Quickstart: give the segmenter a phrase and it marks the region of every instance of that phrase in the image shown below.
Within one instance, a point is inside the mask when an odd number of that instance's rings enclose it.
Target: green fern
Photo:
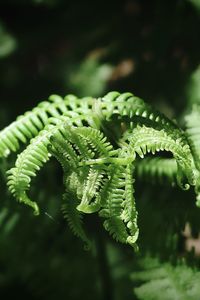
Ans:
[[[91,109],[93,98],[87,97],[80,99],[73,95],[68,95],[63,99],[57,95],[51,95],[48,100],[42,102],[36,107],[31,111],[26,112],[24,115],[18,117],[16,121],[11,124],[0,132],[0,138],[1,142],[0,147],[0,157],[6,157],[12,152],[16,152],[20,147],[20,143],[26,143],[35,136],[48,124],[52,117],[57,118],[61,116],[70,114],[70,117],[73,117],[73,112],[75,115],[75,112],[80,113],[83,115],[88,113],[88,110],[92,110]]]
[[[197,177],[195,189],[197,195],[197,199],[196,203],[199,208],[200,206],[200,106],[198,105],[194,105],[190,114],[189,114],[185,117],[186,121],[186,131],[188,136],[188,140],[190,145],[192,154],[194,159],[194,163],[196,168],[196,177]]]
[[[132,273],[131,277],[135,284],[134,292],[138,299],[143,300],[155,300],[159,299],[168,300],[174,299],[179,300],[195,300],[199,299],[200,291],[199,280],[200,282],[200,272],[191,268],[184,264],[178,264],[174,266],[169,263],[161,263],[159,260],[148,257],[141,260],[140,259],[139,270],[133,273]]]
[[[131,237],[128,232],[128,229],[125,224],[123,220],[126,219],[122,216],[125,197],[125,178],[126,174],[125,173],[124,166],[119,166],[115,165],[117,166],[112,166],[109,170],[109,176],[102,189],[100,192],[100,197],[102,205],[102,208],[100,212],[100,216],[106,219],[104,222],[104,226],[115,239],[123,243],[129,243],[133,245]]]
[[[149,105],[146,104],[143,100],[138,97],[135,96],[131,93],[125,93],[121,94],[117,92],[111,92],[102,98],[103,104],[106,103],[107,105],[105,106],[107,111],[107,115],[111,116],[115,113],[119,114],[122,116],[129,116],[130,118],[134,116],[140,116],[146,119],[148,119],[157,123],[174,128],[176,128],[176,125],[161,113],[157,111]]]
[[[82,219],[82,215],[76,208],[78,204],[78,200],[74,194],[70,192],[66,191],[63,196],[64,203],[62,207],[62,209],[64,216],[67,220],[69,226],[74,234],[80,238],[85,244],[85,249],[92,249],[92,244],[90,240],[87,236],[84,229],[83,230]]]
[[[89,98],[78,99],[74,96],[69,95],[63,99],[58,96],[51,97],[49,102],[44,102],[31,112],[24,115],[1,132],[2,140],[0,147],[2,156],[11,151],[17,151],[21,142],[25,143],[31,138],[30,143],[18,157],[14,167],[8,173],[8,187],[12,194],[20,201],[32,207],[36,214],[40,214],[37,202],[32,200],[28,195],[32,179],[53,154],[63,168],[63,182],[65,187],[64,204],[64,209],[68,222],[74,233],[79,236],[89,247],[90,243],[82,227],[81,214],[98,213],[104,220],[103,224],[106,230],[117,240],[135,247],[139,232],[137,221],[138,215],[134,195],[134,185],[135,177],[147,176],[159,181],[166,177],[172,184],[176,183],[185,190],[194,184],[198,195],[199,182],[197,156],[191,141],[193,137],[187,137],[184,131],[162,114],[131,93],[124,93],[112,92],[101,98],[97,99]],[[161,151],[172,152],[173,159],[153,158],[144,157],[149,154],[154,155]],[[188,126],[194,128],[195,123]],[[194,147],[198,148],[197,141]]]
[[[192,110],[190,114],[189,114],[185,117],[186,121],[187,132],[189,143],[190,141],[191,150],[193,154],[195,164],[198,170],[200,170],[200,106],[196,105],[194,105]]]
[[[184,188],[184,187],[181,181],[184,175],[187,177],[189,184],[194,185],[195,183],[195,175],[193,169],[193,158],[190,150],[189,145],[185,145],[184,141],[180,138],[178,139],[174,138],[173,134],[168,134],[167,130],[156,130],[152,128],[149,128],[145,126],[138,126],[132,130],[131,134],[126,138],[130,144],[130,146],[135,153],[137,153],[142,159],[148,153],[154,154],[160,151],[168,151],[172,153],[177,163],[178,170],[177,175],[177,180],[180,187]],[[189,188],[188,183],[185,187],[186,189]]]
[[[0,148],[0,157],[4,156],[5,158],[9,155],[11,151],[17,151],[20,147],[19,142],[25,143],[40,132],[48,122],[50,117],[58,117],[63,114],[67,112],[67,106],[77,98],[72,95],[66,96],[64,101],[60,96],[53,95],[46,101],[42,102],[35,108],[31,112],[26,112],[23,116],[19,116],[16,121],[4,129],[0,133],[0,141],[1,139]]]
[[[43,165],[48,161],[51,156],[49,149],[50,142],[50,138],[53,134],[58,132],[64,126],[65,122],[71,122],[73,123],[78,121],[78,124],[80,124],[81,120],[76,118],[71,120],[67,117],[56,119],[50,119],[52,124],[48,124],[34,139],[32,139],[30,144],[18,157],[15,164],[15,167],[7,172],[8,176],[8,185],[11,192],[19,201],[24,203],[30,206],[34,209],[36,215],[39,214],[39,210],[38,205],[27,196],[27,191],[30,187],[31,178],[36,176],[36,172],[38,172]]]

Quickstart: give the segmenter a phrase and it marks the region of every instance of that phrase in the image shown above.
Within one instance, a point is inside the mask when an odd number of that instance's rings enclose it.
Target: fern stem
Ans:
[[[122,165],[126,165],[133,162],[135,157],[134,156],[130,156],[130,157],[121,158],[117,157],[114,158],[110,157],[106,158],[92,159],[85,161],[81,161],[79,164],[79,166],[90,165],[94,165],[111,164]]]

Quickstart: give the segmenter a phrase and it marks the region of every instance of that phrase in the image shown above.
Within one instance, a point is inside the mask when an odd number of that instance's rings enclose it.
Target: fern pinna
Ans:
[[[135,247],[139,232],[137,221],[138,216],[134,194],[134,187],[135,177],[141,177],[159,181],[167,179],[173,184],[177,184],[183,189],[187,189],[192,185],[196,186],[197,198],[199,202],[199,167],[200,161],[198,145],[198,135],[200,131],[199,119],[196,117],[196,123],[192,124],[188,115],[187,120],[187,128],[186,132],[165,116],[139,98],[130,93],[109,92],[106,96],[96,99],[89,97],[79,99],[72,95],[68,95],[64,99],[55,95],[51,96],[48,101],[41,102],[37,107],[21,116],[17,120],[0,132],[0,157],[7,157],[10,152],[19,150],[21,144],[30,142],[23,152],[19,154],[14,167],[8,171],[8,187],[17,200],[32,207],[36,215],[39,214],[39,205],[28,196],[32,177],[36,176],[41,168],[53,155],[62,166],[64,177],[63,181],[65,188],[63,210],[67,220],[74,233],[79,236],[88,246],[92,246],[82,225],[82,214],[98,213],[103,220],[103,224],[106,230],[117,240]],[[173,158],[152,157],[161,150],[171,152]]]

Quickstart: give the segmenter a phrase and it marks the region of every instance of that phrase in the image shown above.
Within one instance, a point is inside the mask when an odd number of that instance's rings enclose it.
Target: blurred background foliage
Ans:
[[[91,1],[65,0],[0,0],[0,124],[2,129],[16,117],[53,93],[64,95],[74,93],[78,96],[101,96],[108,91],[113,90],[133,92],[155,106],[170,117],[181,120],[193,103],[200,103],[200,43],[200,0],[192,0],[147,1],[141,0],[108,1],[100,0]],[[116,300],[127,299],[152,299],[146,290],[134,283],[134,278],[139,279],[136,274],[139,258],[148,254],[156,258],[156,268],[159,263],[165,269],[168,262],[172,273],[174,263],[180,261],[197,268],[199,264],[200,246],[198,236],[200,225],[199,211],[195,206],[193,191],[183,192],[168,186],[152,185],[137,181],[136,196],[139,213],[140,236],[139,240],[140,254],[134,254],[132,249],[112,241],[102,229],[98,219],[90,216],[85,219],[88,230],[95,241],[97,250],[94,254],[84,251],[82,243],[72,234],[64,221],[60,209],[61,205],[62,183],[60,170],[55,162],[48,165],[35,182],[32,194],[39,199],[43,209],[41,215],[37,218],[32,215],[32,211],[16,203],[7,192],[5,180],[5,172],[13,163],[14,156],[7,161],[1,160],[0,237],[0,296],[8,299],[13,295],[19,295],[21,299],[102,299]],[[199,299],[193,297],[176,299]]]

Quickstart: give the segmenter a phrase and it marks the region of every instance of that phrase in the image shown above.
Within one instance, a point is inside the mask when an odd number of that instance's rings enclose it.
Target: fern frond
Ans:
[[[64,101],[60,96],[53,95],[49,97],[48,101],[41,102],[38,106],[31,111],[26,112],[24,115],[18,117],[16,121],[12,123],[7,127],[0,132],[0,157],[6,157],[12,152],[16,152],[20,147],[20,143],[25,143],[32,138],[38,134],[45,126],[49,121],[49,117],[58,117],[67,112],[67,105],[72,102],[77,98],[75,96],[71,95],[66,96]]]
[[[160,300],[161,298],[164,300],[178,299],[183,300],[195,300],[199,299],[200,291],[199,280],[200,282],[200,272],[191,268],[186,265],[182,264],[178,264],[174,266],[169,263],[162,263],[155,259],[149,257],[141,260],[140,270],[132,273],[131,277],[137,286],[134,288],[134,292],[139,300]]]
[[[51,135],[50,140],[51,143],[54,147],[56,151],[54,151],[54,153],[55,155],[57,151],[57,155],[56,158],[59,157],[58,161],[62,161],[62,165],[65,170],[65,163],[71,166],[71,168],[75,168],[78,167],[79,159],[78,155],[77,154],[72,146],[69,141],[68,136],[70,133],[65,131],[65,126],[62,126],[61,128]]]
[[[108,142],[106,137],[100,131],[90,127],[77,127],[76,132],[77,135],[82,137],[82,139],[86,140],[87,143],[92,147],[93,151],[97,152],[97,155],[101,156],[101,155],[106,157],[109,156],[110,156],[112,149],[113,151],[113,146]]]
[[[54,157],[59,161],[63,169],[64,175],[64,183],[66,191],[63,196],[64,203],[62,209],[65,218],[66,218],[70,228],[75,235],[82,239],[85,244],[85,249],[89,250],[92,248],[92,244],[86,234],[82,224],[82,216],[81,212],[76,209],[79,203],[78,197],[83,194],[82,183],[83,174],[78,174],[78,172],[73,171],[77,166],[78,160],[74,151],[70,143],[66,140],[64,140],[64,136],[61,134],[66,133],[62,127],[55,135],[50,138],[52,144],[49,145],[49,150]],[[67,152],[66,147],[68,150]]]
[[[181,141],[182,145],[188,145],[188,141],[186,136],[183,130],[176,124],[168,118],[163,114],[156,110],[156,109],[139,98],[130,93],[125,93],[111,92],[102,98],[102,106],[105,110],[104,115],[106,120],[110,121],[112,123],[108,123],[108,127],[113,125],[114,129],[112,133],[112,128],[103,128],[106,133],[112,138],[113,133],[115,141],[119,139],[119,133],[122,134],[131,130],[138,125],[140,126],[144,125],[159,130],[165,129],[169,133],[167,134],[172,134],[175,139]],[[119,125],[117,128],[117,124]],[[111,133],[109,132],[111,129]]]
[[[185,133],[172,121],[139,98],[130,93],[122,93],[112,92],[102,98],[96,99],[88,97],[79,100],[75,96],[69,95],[63,99],[55,95],[47,101],[41,103],[34,109],[18,119],[0,133],[0,156],[8,155],[10,151],[17,151],[21,143],[25,143],[31,138],[29,146],[18,156],[15,166],[8,173],[8,187],[12,194],[20,201],[32,207],[37,215],[39,211],[38,205],[27,196],[31,180],[52,155],[57,159],[63,168],[65,188],[66,192],[64,196],[65,203],[64,208],[69,224],[76,235],[89,245],[90,243],[83,229],[81,221],[81,213],[93,213],[98,211],[99,216],[104,218],[104,227],[116,240],[134,246],[138,237],[137,213],[134,195],[134,175],[150,177],[155,180],[169,179],[172,183],[177,182],[183,188],[189,188],[189,185],[196,185],[196,191],[200,200],[199,151],[198,128],[200,124],[197,115],[195,121],[187,118],[188,132],[191,149]],[[160,151],[168,151],[172,153],[174,159],[149,158],[137,163],[136,155],[143,159],[147,153],[155,154]],[[196,169],[194,164],[196,160]]]
[[[44,163],[48,162],[50,155],[47,147],[49,143],[50,132],[55,126],[49,125],[47,129],[42,131],[38,136],[33,139],[28,147],[19,155],[14,167],[7,172],[8,176],[8,186],[11,193],[15,196],[18,201],[26,204],[33,208],[36,215],[39,214],[39,208],[37,204],[30,199],[27,195],[27,191],[30,187],[31,177],[36,176],[36,172],[40,170]]]
[[[82,159],[93,158],[94,154],[88,147],[85,140],[82,140],[81,136],[77,135],[77,128],[69,127],[64,126],[62,129],[57,131],[50,139],[51,143],[55,149],[52,153],[62,165],[63,169],[66,178],[66,174],[73,171],[73,175],[77,174],[76,175],[76,183],[79,187],[73,185],[73,189],[77,196],[82,198],[81,202],[78,206],[77,209],[83,212],[91,213],[96,209],[96,205],[92,204],[92,205],[89,204],[92,198],[95,196],[98,185],[102,176],[97,172],[100,170],[95,170],[93,166],[89,169],[90,168],[85,166],[79,167],[79,161]],[[84,194],[80,195],[80,183],[81,181],[83,186],[82,188]],[[64,178],[64,183],[68,190],[68,183]],[[79,190],[79,194],[74,190]],[[82,171],[85,169],[85,172]]]
[[[51,138],[51,142],[56,149],[60,156],[58,159],[63,166],[65,160],[77,174],[80,173],[81,169],[86,167],[83,161],[90,162],[92,158],[97,157],[100,155],[108,156],[113,148],[100,131],[96,129],[87,127],[70,127],[64,126],[62,130],[57,131]],[[87,166],[88,172],[85,170],[84,174],[87,175],[87,178],[83,179],[83,172],[77,176],[82,177],[83,185],[83,194],[81,198],[81,202],[76,209],[86,213],[91,213],[96,211],[100,208],[100,204],[96,196],[100,188],[102,179],[104,174],[103,168],[99,166],[94,166],[88,167]]]
[[[129,228],[130,234],[127,240],[128,243],[134,245],[137,239],[138,239],[139,231],[137,224],[137,213],[135,201],[134,197],[134,193],[133,182],[134,182],[133,175],[134,168],[132,164],[128,164],[125,171],[126,172],[125,183],[125,193],[123,205],[123,210],[121,216],[122,219],[127,225],[128,230]]]
[[[111,217],[106,219],[103,224],[104,227],[115,240],[120,242],[123,243],[127,243],[129,235],[128,237],[128,235],[125,224],[123,222],[120,217],[116,216],[111,216]]]
[[[71,123],[71,126],[76,125],[82,125],[82,120],[86,120],[84,116],[80,116],[76,113],[75,117],[71,118],[64,116],[57,118],[51,118],[48,120],[52,123],[47,125],[46,126],[38,135],[38,136],[31,140],[30,144],[18,157],[16,162],[15,167],[8,171],[8,185],[9,189],[16,199],[30,206],[35,210],[35,214],[39,214],[39,209],[36,203],[31,200],[27,195],[27,191],[28,191],[30,187],[31,177],[36,176],[36,172],[38,172],[43,165],[48,161],[51,156],[49,146],[51,143],[50,139],[57,139],[59,134],[61,139],[63,133],[67,136],[67,132],[66,128],[69,129]],[[69,161],[76,161],[76,154],[72,148],[70,153],[68,153],[73,159]],[[87,153],[87,148],[84,148],[82,143],[81,145],[83,153]],[[87,156],[84,158],[91,158],[91,156]],[[64,153],[64,150],[60,145],[62,153],[62,149]],[[71,155],[74,154],[74,156]]]
[[[193,155],[195,168],[194,168],[196,172],[197,180],[195,188],[196,196],[196,204],[199,208],[200,206],[200,105],[193,105],[192,111],[185,117],[186,125],[186,131],[192,154]]]
[[[94,166],[92,166],[89,171],[88,176],[84,183],[83,184],[83,193],[82,197],[81,202],[77,207],[78,210],[83,212],[86,213],[92,213],[97,211],[100,209],[101,205],[98,197],[96,198],[98,194],[98,190],[100,187],[102,183],[103,176],[105,172],[104,172],[103,168],[98,168]]]
[[[38,172],[43,165],[48,161],[51,155],[48,150],[48,146],[50,143],[50,138],[53,133],[59,130],[57,129],[63,126],[62,120],[56,119],[51,119],[53,124],[54,120],[56,125],[50,124],[45,127],[45,129],[40,132],[38,136],[31,140],[30,144],[18,157],[14,168],[13,168],[7,172],[8,176],[8,186],[11,193],[15,196],[17,200],[24,203],[28,205],[34,209],[36,215],[39,214],[39,209],[37,204],[30,199],[27,195],[27,191],[30,187],[31,177],[36,176],[36,172]],[[70,121],[67,118],[66,121]]]
[[[102,205],[102,209],[99,214],[100,214],[100,216],[108,218],[114,216],[120,216],[122,212],[123,206],[124,196],[125,176],[124,171],[124,167],[120,165],[110,165],[108,169],[107,168],[108,177],[104,182],[104,183],[100,191],[100,197]]]
[[[194,105],[190,114],[189,114],[185,117],[186,123],[186,130],[192,153],[194,158],[194,162],[196,166],[196,167],[200,172],[200,105]]]
[[[82,214],[76,208],[78,204],[78,201],[76,197],[72,192],[68,191],[66,191],[63,196],[64,203],[62,207],[62,211],[73,233],[78,237],[86,244],[85,247],[87,249],[91,249],[92,245],[90,240],[87,236],[83,227],[82,220]]]
[[[53,117],[58,118],[63,115],[69,116],[73,117],[72,112],[84,115],[87,115],[93,105],[94,99],[90,97],[87,97],[80,99],[73,95],[67,95],[64,99],[57,95],[51,95],[47,101],[40,102],[37,107],[36,107],[31,111],[26,112],[24,115],[18,117],[17,120],[12,123],[0,132],[0,157],[6,157],[12,152],[16,152],[20,147],[20,143],[27,143],[30,139],[34,137],[49,123],[49,119]]]
[[[127,214],[126,205],[129,200],[125,200],[125,196],[130,197],[129,193],[130,187],[125,189],[126,175],[125,171],[125,167],[120,165],[111,165],[109,168],[108,177],[105,181],[103,185],[99,195],[102,208],[99,213],[100,216],[107,219],[104,222],[104,226],[107,231],[118,241],[129,244],[132,246],[134,246],[138,236],[136,220],[136,215],[134,216],[134,220],[130,220]],[[132,203],[130,209],[132,214],[133,210],[132,209],[135,203]],[[130,229],[130,234],[129,236],[128,229]],[[126,227],[125,223],[128,223]]]
[[[188,185],[183,186],[182,181],[185,175],[190,185],[195,185],[195,176],[193,168],[193,158],[189,146],[184,144],[181,139],[174,139],[173,135],[169,134],[164,130],[157,130],[144,126],[137,126],[132,132],[128,138],[130,144],[130,148],[138,154],[142,159],[148,153],[154,154],[160,151],[170,151],[173,155],[177,163],[177,170],[178,168],[177,177],[177,181],[181,188],[189,188]]]
[[[134,116],[139,116],[145,119],[151,120],[151,121],[161,125],[173,129],[173,130],[177,128],[177,125],[163,114],[158,111],[154,108],[146,103],[140,98],[135,96],[131,93],[124,93],[120,94],[119,92],[110,92],[102,98],[103,104],[103,108],[105,104],[105,106],[109,117],[113,115],[114,114],[118,114],[122,116],[129,116],[130,119]]]

